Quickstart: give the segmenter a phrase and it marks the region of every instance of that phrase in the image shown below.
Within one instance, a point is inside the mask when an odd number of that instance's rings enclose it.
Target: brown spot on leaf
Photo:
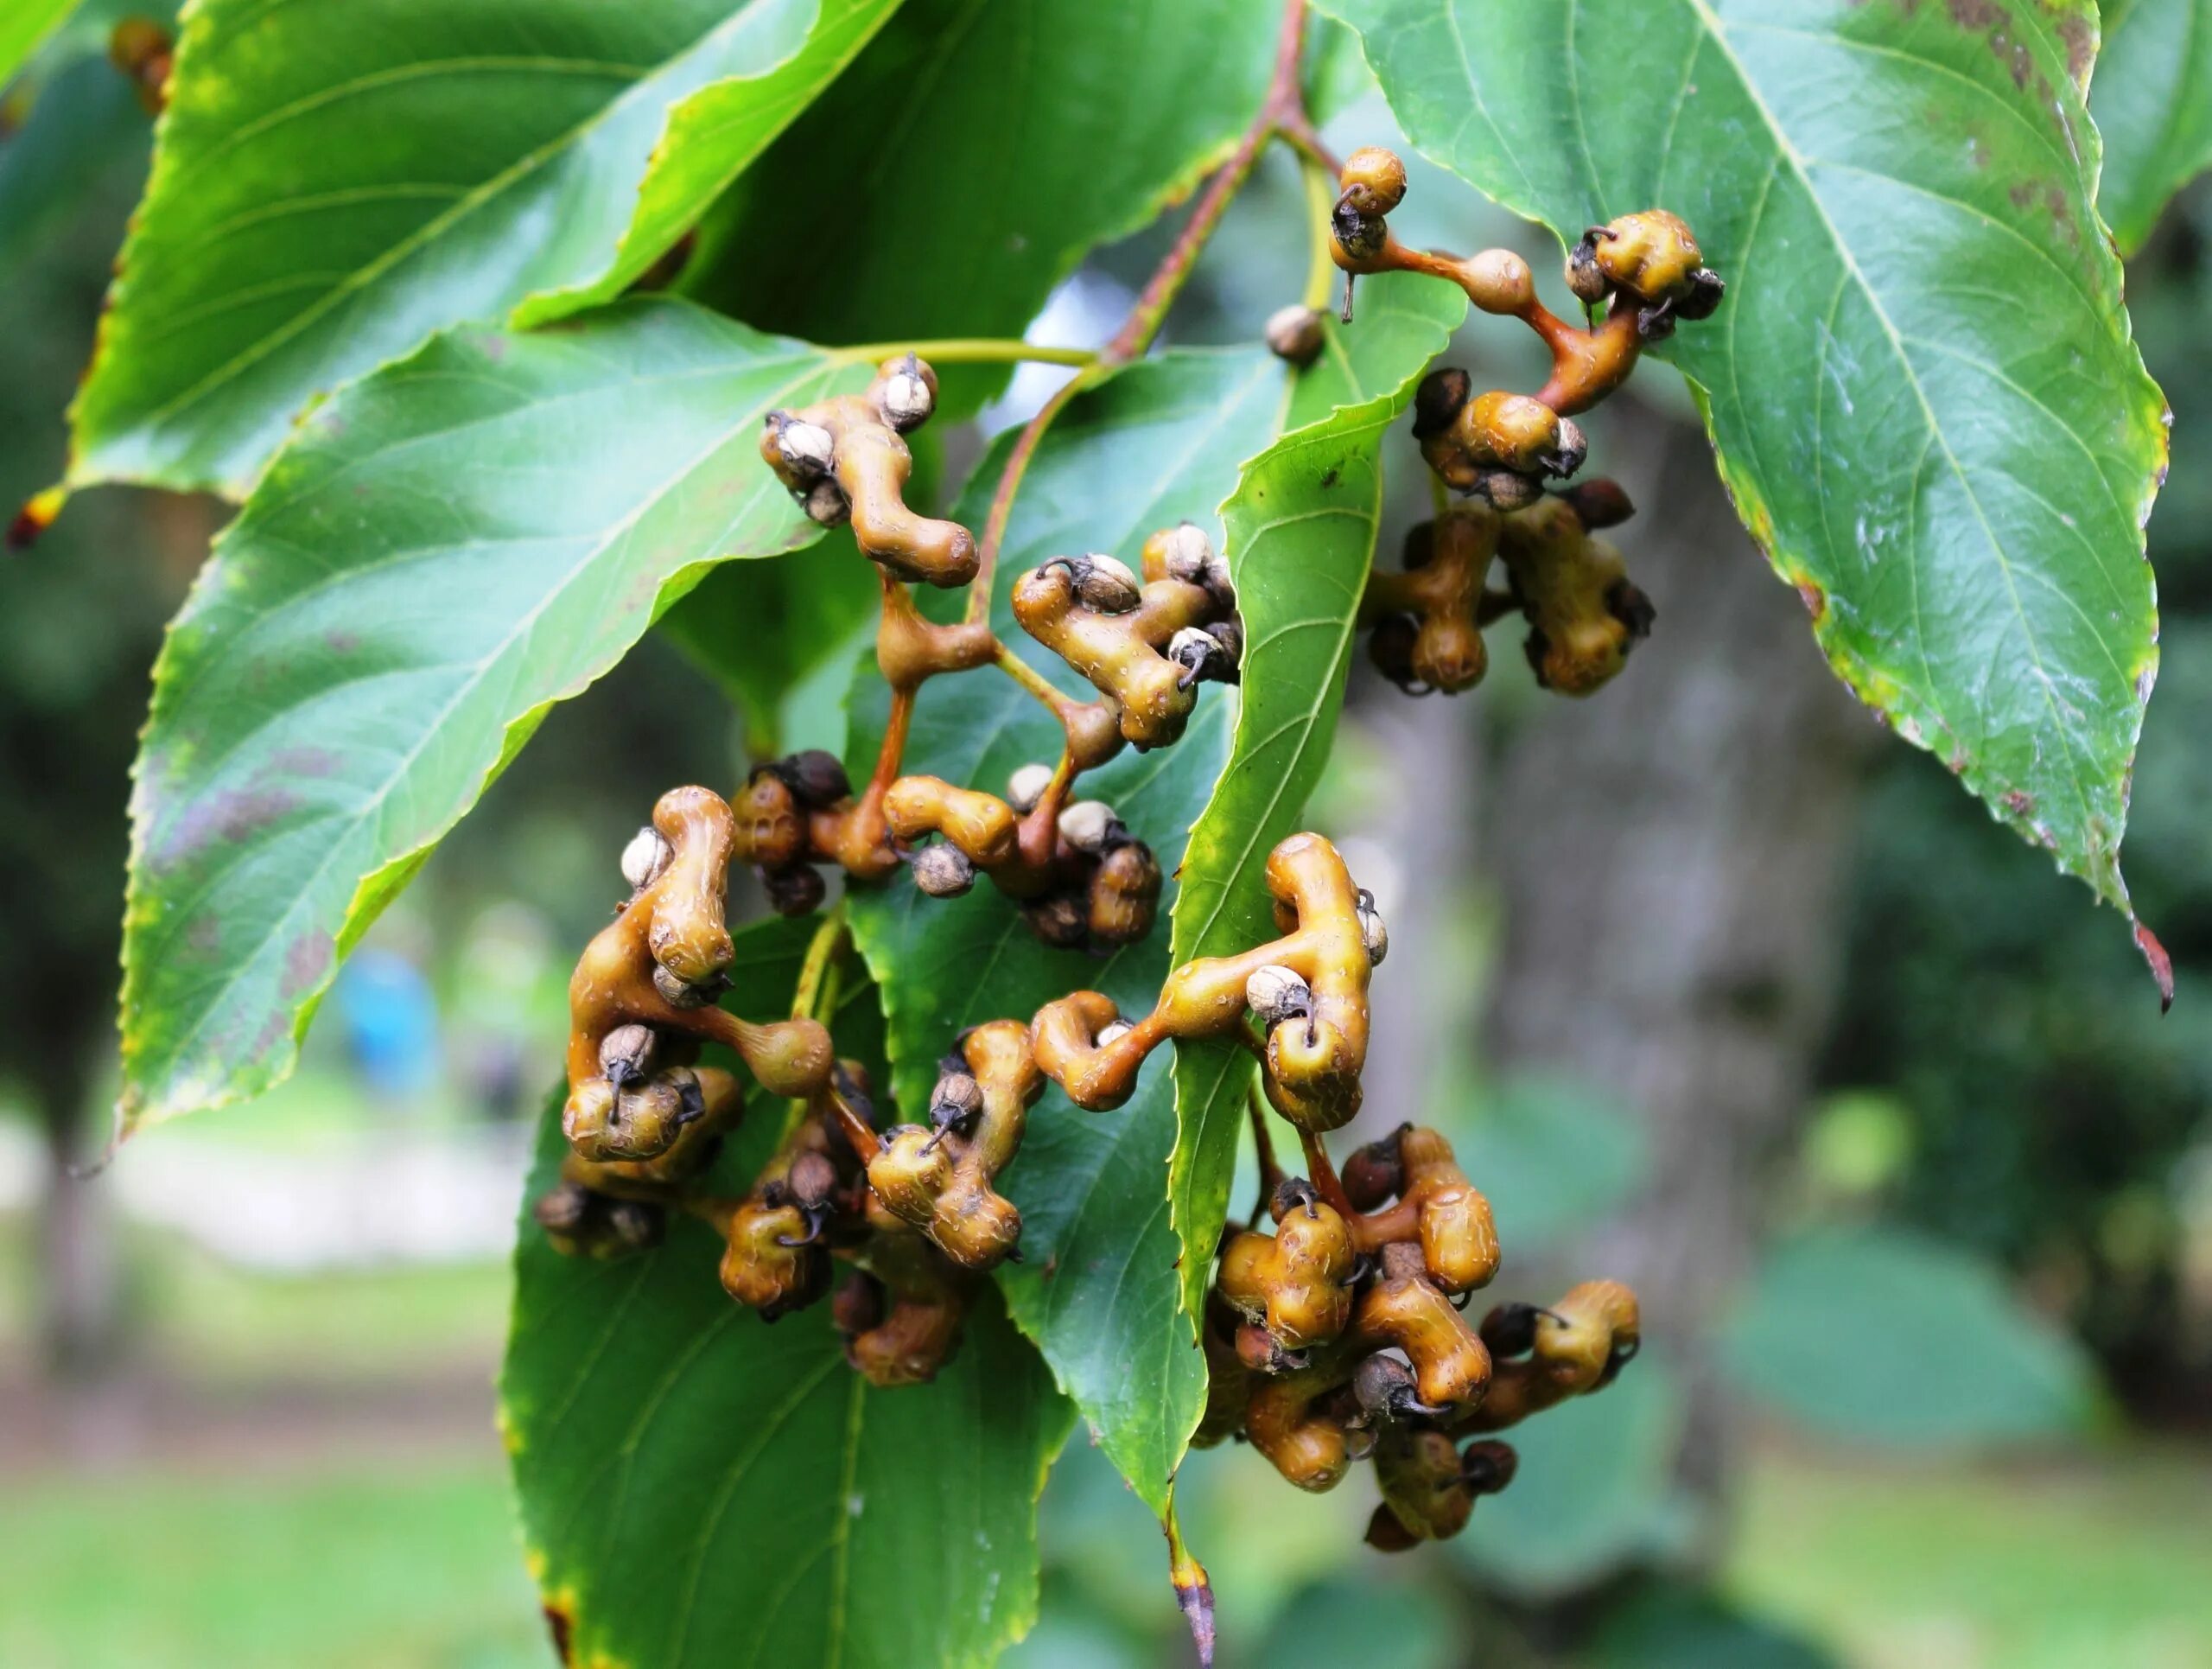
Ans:
[[[569,1669],[573,1669],[573,1617],[568,1610],[551,1602],[543,1603],[542,1609],[554,1647],[561,1663]]]
[[[278,749],[271,755],[270,768],[274,772],[308,777],[325,777],[336,774],[342,762],[340,755],[328,749],[308,745],[298,745]]]
[[[281,986],[282,994],[287,1000],[300,997],[318,985],[332,963],[334,940],[327,933],[310,933],[294,941],[286,954],[284,976]]]
[[[2024,790],[2015,788],[2008,791],[2003,797],[2003,802],[2007,810],[2019,818],[2025,819],[2032,815],[2036,803],[2033,796]]]
[[[59,487],[44,490],[27,501],[10,522],[5,534],[5,546],[13,551],[27,549],[49,527],[66,501],[66,492]]]
[[[174,868],[194,859],[213,844],[237,844],[283,818],[302,804],[297,795],[271,787],[220,792],[191,806],[153,857],[156,869]]]
[[[2084,13],[2063,10],[2056,15],[2054,26],[2066,49],[2069,75],[2079,89],[2086,90],[2097,51],[2096,35]]]
[[[2025,89],[2035,68],[2031,49],[2011,28],[2011,12],[1993,0],[1948,0],[1948,10],[1954,21],[1962,29],[1986,35],[1990,49],[2005,67],[2017,88]]]
[[[2139,920],[2135,922],[2133,931],[2134,942],[2148,965],[2160,995],[2162,1013],[2171,1010],[2175,996],[2174,978],[2170,957],[2155,934]]]
[[[1319,479],[1319,486],[1324,489],[1333,487],[1340,479],[1341,470],[1335,467],[1331,467]]]
[[[1818,623],[1824,616],[1827,607],[1827,600],[1824,589],[1816,583],[1808,578],[1797,580],[1795,588],[1801,601],[1813,621]]]

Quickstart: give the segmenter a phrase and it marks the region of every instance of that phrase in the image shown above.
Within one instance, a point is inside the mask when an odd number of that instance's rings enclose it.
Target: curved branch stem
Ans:
[[[836,363],[874,362],[910,351],[935,364],[1007,364],[1034,362],[1082,367],[1094,363],[1100,355],[1093,349],[1032,343],[1020,339],[960,338],[862,344],[832,350],[828,356]]]
[[[996,559],[1019,485],[1046,431],[1074,398],[1148,351],[1229,205],[1246,183],[1268,142],[1279,135],[1294,146],[1325,156],[1305,111],[1300,73],[1306,17],[1306,0],[1287,0],[1278,35],[1273,73],[1260,107],[1205,189],[1168,252],[1151,275],[1113,339],[1029,419],[1017,439],[995,490],[979,545],[979,564],[966,615],[971,622],[988,619]]]

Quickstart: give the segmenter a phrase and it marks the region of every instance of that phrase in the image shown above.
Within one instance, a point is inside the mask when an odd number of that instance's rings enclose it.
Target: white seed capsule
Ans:
[[[1166,658],[1185,669],[1185,675],[1181,681],[1185,685],[1205,673],[1210,665],[1220,659],[1221,647],[1212,635],[1203,628],[1186,627],[1178,630],[1170,639]]]
[[[1378,965],[1386,959],[1389,946],[1389,935],[1387,927],[1373,903],[1371,895],[1363,889],[1358,896],[1357,916],[1370,965]]]
[[[983,1111],[983,1098],[979,1084],[969,1073],[960,1071],[943,1073],[933,1091],[930,1113],[932,1124],[940,1127],[949,1124],[968,1125]]]
[[[906,363],[886,377],[880,398],[880,407],[888,424],[902,433],[916,429],[933,414],[935,394],[911,354]]]
[[[652,1074],[657,1038],[647,1026],[632,1022],[614,1029],[603,1038],[598,1054],[601,1073],[619,1088]]]
[[[1033,761],[1017,768],[1008,778],[1007,787],[1007,803],[1017,813],[1027,814],[1039,804],[1055,777],[1054,768]]]
[[[1571,419],[1560,418],[1559,424],[1559,436],[1556,449],[1550,461],[1552,473],[1560,477],[1572,477],[1580,468],[1587,456],[1587,442],[1583,431]]]
[[[686,982],[665,966],[656,961],[652,968],[652,978],[657,991],[671,1007],[686,1010],[705,1006],[714,999],[709,991]]]
[[[1078,559],[1072,566],[1077,593],[1084,604],[1100,612],[1119,614],[1136,608],[1142,598],[1139,580],[1128,566],[1109,555],[1093,553]]]
[[[819,525],[828,527],[842,526],[850,518],[850,505],[844,493],[833,480],[825,478],[818,482],[810,490],[804,501],[804,509],[808,517]]]
[[[1134,1027],[1127,1021],[1116,1020],[1103,1027],[1097,1034],[1095,1042],[1097,1047],[1103,1048],[1114,1043],[1134,1030]]]
[[[1313,996],[1306,980],[1294,970],[1281,965],[1267,965],[1255,971],[1248,980],[1245,992],[1249,1008],[1269,1028],[1287,1018],[1310,1013]]]
[[[778,447],[787,468],[802,481],[811,481],[827,475],[834,460],[834,439],[826,427],[804,420],[796,419],[785,424],[778,433]]]
[[[1268,346],[1281,360],[1301,367],[1311,364],[1319,355],[1325,343],[1323,319],[1318,310],[1298,303],[1277,309],[1266,322],[1263,334]]]
[[[671,845],[651,825],[641,828],[624,849],[620,860],[621,875],[633,890],[642,890],[663,872],[673,856]]]
[[[957,848],[944,844],[924,848],[913,856],[912,869],[918,889],[931,897],[946,898],[961,896],[972,888],[976,872],[972,862]]]
[[[1217,559],[1205,532],[1192,522],[1184,521],[1168,532],[1166,548],[1166,567],[1170,577],[1190,583],[1204,584],[1210,564]]]
[[[1096,853],[1103,848],[1117,820],[1111,808],[1101,800],[1084,800],[1070,805],[1060,812],[1057,826],[1061,838],[1076,850]]]

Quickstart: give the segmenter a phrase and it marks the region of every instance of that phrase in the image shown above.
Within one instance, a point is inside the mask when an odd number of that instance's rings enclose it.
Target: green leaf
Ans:
[[[1222,158],[1261,103],[1269,71],[1278,9],[1243,0],[1122,0],[1104,6],[1052,0],[913,0],[702,226],[700,252],[683,281],[687,291],[753,323],[827,343],[1019,334],[1090,247],[1139,230]],[[944,373],[944,408],[969,408],[1003,377],[1003,369],[952,368]]]
[[[1820,643],[1844,679],[1904,736],[1936,752],[1998,816],[2126,911],[2118,859],[2131,763],[2157,662],[2155,608],[2141,531],[2166,459],[2163,404],[2130,338],[2119,266],[2093,206],[2100,143],[2082,103],[2098,24],[2089,0],[2039,5],[1859,3],[1853,0],[1605,0],[1534,9],[1514,0],[1327,0],[1355,28],[1402,127],[1420,150],[1510,207],[1575,238],[1585,226],[1656,204],[1683,215],[1731,288],[1714,319],[1681,329],[1667,353],[1698,389],[1725,479],[1747,525],[1810,608]]]
[[[1723,1338],[1722,1354],[1732,1379],[1799,1421],[1828,1434],[1902,1445],[1957,1446],[2060,1436],[2080,1430],[2094,1401],[2093,1372],[2073,1341],[2014,1302],[1991,1266],[1958,1249],[1901,1228],[1815,1230],[1786,1242],[1773,1251]]]
[[[513,322],[527,326],[613,298],[643,275],[691,228],[702,213],[844,69],[895,11],[901,0],[812,0],[816,8],[802,45],[779,62],[760,49],[729,61],[749,67],[715,72],[724,78],[709,82],[671,106],[611,259],[602,271],[532,296],[517,309]],[[798,6],[785,6],[786,17],[764,26],[785,35],[802,15]]]
[[[721,686],[744,714],[748,746],[766,756],[784,749],[784,703],[796,688],[855,649],[874,617],[880,592],[872,569],[860,557],[849,531],[841,530],[804,551],[776,560],[724,565],[712,572],[661,620],[660,626]]]
[[[1401,346],[1348,375],[1333,353],[1300,385],[1286,436],[1248,463],[1222,513],[1246,639],[1236,737],[1230,759],[1192,836],[1173,909],[1172,963],[1240,952],[1277,936],[1262,874],[1270,849],[1294,831],[1327,755],[1352,651],[1354,619],[1372,556],[1382,503],[1382,445],[1421,373],[1465,314],[1465,297],[1439,281],[1393,279],[1390,290],[1362,288],[1358,327]],[[1185,1309],[1198,1314],[1227,1201],[1253,1064],[1242,1048],[1217,1039],[1178,1043],[1175,1068],[1178,1128],[1169,1179],[1170,1218],[1179,1240]]]
[[[982,1288],[957,1354],[930,1386],[878,1391],[846,1368],[825,1303],[769,1327],[728,1298],[716,1278],[720,1243],[705,1224],[679,1216],[657,1252],[613,1264],[561,1257],[548,1245],[524,1207],[516,1258],[517,1287],[500,1403],[531,1566],[573,1663],[698,1664],[987,1665],[1034,1621],[1037,1604],[1036,1497],[1073,1420],[1035,1353],[1008,1325],[995,1292]],[[785,1010],[812,923],[769,922],[741,932],[732,1005],[757,1016]],[[715,1175],[737,1188],[772,1142],[782,1104],[759,1100]],[[565,1145],[549,1107],[525,1201],[553,1184]],[[842,1048],[874,997],[863,982],[832,1020]]]
[[[99,353],[76,407],[72,484],[121,480],[243,494],[307,403],[459,322],[495,319],[537,294],[558,291],[524,309],[537,319],[613,294],[646,268],[884,21],[897,0],[668,0],[660,4],[454,6],[439,0],[365,0],[340,9],[208,0],[185,16],[149,191],[124,251]]]
[[[722,557],[769,556],[808,543],[815,532],[757,459],[757,430],[766,411],[865,382],[868,370],[665,301],[626,304],[581,328],[524,335],[462,330],[346,390],[306,423],[218,545],[162,651],[135,787],[123,1006],[124,1128],[256,1093],[284,1076],[336,961],[527,739],[547,710],[607,672],[664,608]]]
[[[1157,1513],[1204,1405],[1205,1371],[1175,1272],[1179,1249],[1164,1208],[1164,1181],[1175,1129],[1172,1071],[1153,1061],[1128,1105],[1109,1114],[1083,1113],[1049,1091],[1002,1185],[1024,1215],[1023,1262],[999,1271],[1015,1321],[1033,1338],[1138,1496]],[[1421,280],[1376,287],[1359,322],[1297,384],[1262,350],[1179,351],[1132,366],[1071,404],[1047,432],[1024,477],[1000,558],[994,621],[1004,640],[1072,694],[1092,691],[1014,625],[1007,602],[1014,579],[1052,554],[1102,550],[1135,564],[1149,532],[1187,518],[1221,537],[1217,509],[1244,460],[1271,443],[1295,414],[1342,394],[1411,377],[1448,337],[1457,297]],[[884,991],[899,1099],[909,1110],[925,1105],[937,1061],[964,1025],[1020,1016],[1075,988],[1101,989],[1134,1014],[1150,1008],[1170,964],[1165,930],[1102,961],[1043,947],[988,882],[955,901],[925,899],[906,880],[851,897],[853,930]],[[1008,679],[982,673],[931,682],[921,692],[904,768],[998,791],[1015,766],[1058,756],[1058,724]],[[1147,840],[1170,874],[1229,755],[1234,699],[1210,685],[1184,737],[1169,749],[1125,755],[1083,781]],[[867,666],[855,689],[855,769],[873,761],[884,703],[881,682]],[[1005,436],[982,462],[954,514],[981,523],[1013,437]]]
[[[0,86],[3,85],[21,68],[48,35],[74,7],[77,0],[11,0],[8,7],[0,10]]]
[[[2098,206],[2126,255],[2140,247],[2174,193],[2212,163],[2212,16],[2204,0],[2102,0],[2102,41],[2092,84],[2090,108],[2103,143],[2103,169],[2098,188]]]

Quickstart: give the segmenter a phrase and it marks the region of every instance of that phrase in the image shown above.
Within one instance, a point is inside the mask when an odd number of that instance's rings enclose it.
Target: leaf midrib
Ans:
[[[2074,733],[2060,715],[2040,644],[2023,606],[2011,559],[1995,533],[1966,470],[1951,448],[1896,327],[1815,187],[1802,159],[1732,43],[1708,0],[1683,0],[1722,55],[1774,141],[1777,157],[1797,180],[1836,253],[1888,340],[1904,377],[1922,411],[1930,439],[1940,451],[1967,500],[2003,577],[2012,613],[2029,653],[2055,735],[2063,739],[2063,754],[2069,782],[2082,812],[2085,838],[2095,819],[2077,760]],[[1932,717],[1948,733],[1956,735],[1932,690],[1924,697]],[[1919,622],[1917,578],[1921,565],[1916,545],[1907,551],[1916,577],[1915,635],[1926,644]],[[1731,312],[1729,353],[1734,361],[1734,320],[1741,307]],[[1747,247],[1756,233],[1757,220],[1746,236]]]

